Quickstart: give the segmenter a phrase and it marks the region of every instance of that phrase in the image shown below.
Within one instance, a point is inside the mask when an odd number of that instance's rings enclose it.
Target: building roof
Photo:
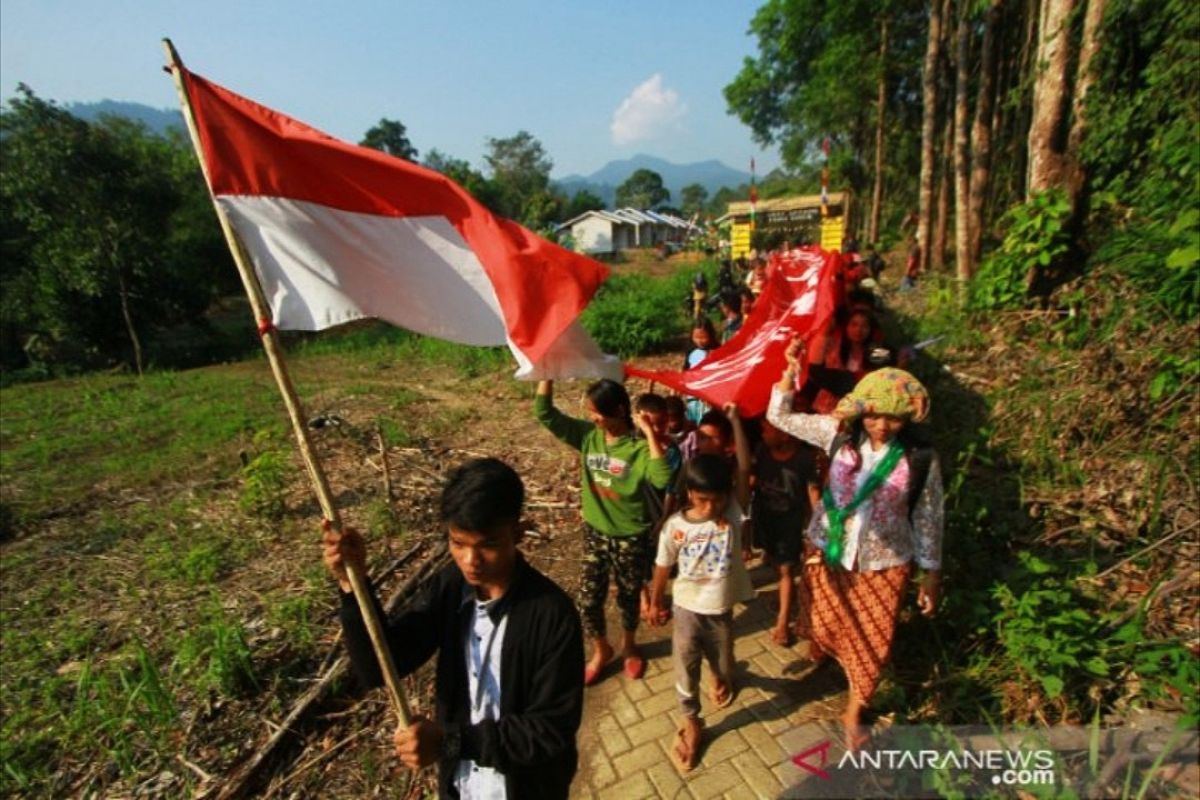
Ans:
[[[819,208],[821,204],[821,195],[811,195],[784,197],[760,200],[755,205],[756,214],[761,213],[789,211],[808,208]],[[751,205],[747,199],[746,201],[729,202],[727,212],[715,221],[719,223],[734,217],[749,216]],[[842,205],[846,197],[846,192],[829,192],[828,197],[829,206]]]
[[[571,227],[585,219],[595,217],[617,224],[636,225],[650,224],[665,225],[675,228],[688,229],[695,227],[687,221],[673,215],[659,212],[629,208],[611,210],[590,210],[558,225],[556,229],[560,231]]]

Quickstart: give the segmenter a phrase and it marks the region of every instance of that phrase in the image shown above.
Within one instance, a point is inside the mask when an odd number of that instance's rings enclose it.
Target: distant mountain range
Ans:
[[[638,169],[649,169],[659,174],[671,195],[669,204],[679,206],[682,188],[691,184],[700,184],[708,190],[710,196],[723,187],[735,188],[749,182],[751,174],[731,168],[716,159],[686,164],[676,164],[661,158],[640,154],[631,158],[611,161],[589,176],[573,175],[554,181],[558,188],[570,196],[585,188],[598,196],[611,208],[614,204],[616,188],[623,183]],[[183,130],[184,124],[181,111],[155,108],[138,103],[109,100],[99,102],[66,104],[65,109],[76,116],[91,122],[104,115],[120,116],[142,122],[149,131],[162,135],[172,128]]]
[[[65,110],[74,115],[89,122],[105,115],[123,117],[143,123],[149,131],[163,135],[171,128],[184,129],[184,121],[180,110],[158,109],[137,103],[110,100],[106,99],[98,102],[86,103],[70,103],[65,105]]]
[[[660,158],[640,153],[632,158],[612,161],[588,176],[573,175],[554,181],[558,188],[569,196],[585,189],[599,196],[610,208],[614,204],[616,188],[626,181],[637,169],[649,169],[659,174],[663,179],[664,185],[671,194],[669,204],[677,206],[681,200],[681,192],[684,187],[693,184],[700,184],[708,190],[710,196],[723,187],[735,188],[750,181],[750,173],[734,169],[717,160],[711,160],[686,164],[676,164]]]

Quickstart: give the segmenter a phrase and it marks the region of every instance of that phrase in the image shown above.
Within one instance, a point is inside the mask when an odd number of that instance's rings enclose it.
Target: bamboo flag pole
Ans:
[[[277,331],[271,324],[272,315],[247,254],[223,209],[213,195],[213,204],[221,227],[236,264],[258,326],[263,346],[292,424],[294,434],[324,517],[336,530],[341,528],[340,516],[334,504],[327,480],[309,436],[304,413],[288,373]],[[367,577],[356,568],[348,565],[347,574],[376,654],[392,705],[401,725],[407,727],[411,715],[379,616],[371,599]],[[163,44],[180,99],[181,108],[202,170],[211,195],[212,184],[189,97],[181,75],[182,63],[170,39],[164,39]]]

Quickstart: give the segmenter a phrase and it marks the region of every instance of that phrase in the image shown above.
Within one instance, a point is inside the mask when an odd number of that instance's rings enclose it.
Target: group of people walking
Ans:
[[[667,750],[681,772],[695,767],[702,742],[700,675],[703,660],[713,674],[706,700],[719,709],[734,700],[740,680],[734,666],[734,608],[755,597],[746,563],[757,548],[779,577],[778,614],[770,636],[781,647],[806,639],[813,662],[836,661],[849,681],[849,698],[842,718],[848,748],[860,747],[867,735],[862,718],[890,656],[896,625],[913,574],[920,572],[915,599],[922,614],[934,614],[941,594],[942,484],[938,461],[921,428],[931,406],[924,386],[891,358],[873,358],[882,347],[869,310],[846,308],[837,327],[810,352],[802,339],[793,340],[764,418],[743,420],[735,404],[688,419],[685,399],[646,393],[633,400],[621,383],[603,379],[587,387],[580,418],[557,408],[551,381],[537,385],[534,416],[557,440],[579,452],[581,500],[580,589],[574,601],[520,556],[523,486],[514,470],[493,458],[469,462],[452,473],[442,494],[442,510],[454,562],[388,630],[399,669],[407,673],[437,653],[437,716],[397,731],[396,748],[404,763],[417,767],[439,762],[443,794],[464,797],[566,797],[577,761],[576,739],[585,688],[607,678],[614,659],[629,681],[642,679],[647,663],[636,639],[639,625],[672,625],[672,659],[681,720]],[[355,532],[326,530],[324,559],[343,587],[342,622],[357,677],[367,686],[379,683],[378,669],[344,574],[347,561],[363,563],[362,541]],[[615,583],[621,630],[617,641],[610,640],[605,613],[610,583]]]

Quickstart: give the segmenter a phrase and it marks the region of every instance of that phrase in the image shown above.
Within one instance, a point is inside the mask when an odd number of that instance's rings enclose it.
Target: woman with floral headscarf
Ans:
[[[868,374],[839,402],[832,415],[792,413],[792,393],[805,348],[802,340],[794,339],[786,352],[788,367],[773,391],[766,418],[779,429],[830,452],[829,482],[807,528],[798,632],[809,639],[814,662],[831,655],[845,670],[851,689],[844,717],[848,749],[858,748],[866,739],[860,716],[872,697],[890,653],[897,620],[914,561],[923,571],[916,601],[923,615],[933,616],[939,599],[943,509],[943,487],[936,454],[916,441],[912,423],[922,421],[929,412],[929,394],[914,376],[897,368],[884,368]]]

